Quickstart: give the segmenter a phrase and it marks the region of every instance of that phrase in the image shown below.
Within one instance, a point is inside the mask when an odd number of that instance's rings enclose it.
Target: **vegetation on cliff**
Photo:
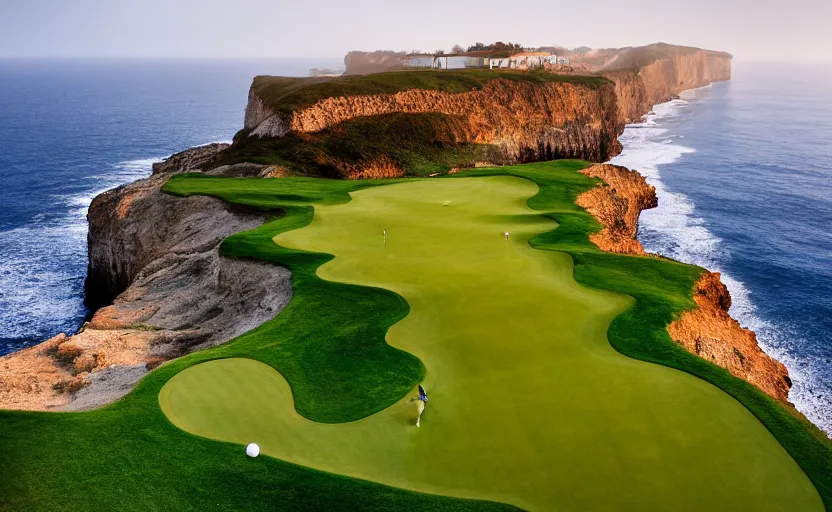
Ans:
[[[397,113],[368,117],[359,117],[319,131],[309,133],[291,132],[280,138],[247,137],[244,132],[237,136],[233,145],[214,160],[211,166],[251,163],[275,166],[274,172],[281,172],[286,175],[315,176],[331,178],[372,178],[399,177],[405,175],[422,176],[437,172],[447,171],[455,167],[473,167],[476,162],[498,160],[501,156],[498,149],[491,145],[466,142],[472,138],[469,128],[461,117],[435,113],[402,114]]]
[[[227,256],[263,259],[292,268],[296,297],[282,314],[260,328],[224,346],[186,356],[155,369],[129,396],[106,408],[87,413],[60,414],[0,412],[0,454],[5,476],[0,482],[0,507],[58,510],[108,508],[117,503],[125,510],[172,509],[248,509],[261,508],[396,509],[485,508],[499,505],[414,494],[366,482],[317,472],[269,458],[246,460],[239,446],[194,437],[172,426],[159,409],[157,398],[162,385],[185,368],[216,358],[247,357],[272,365],[287,376],[300,411],[313,421],[344,421],[368,415],[397,401],[421,378],[421,362],[384,344],[385,328],[407,313],[407,305],[397,295],[378,289],[328,283],[315,278],[315,269],[331,257],[280,248],[270,241],[275,234],[306,225],[312,218],[310,203],[348,201],[347,191],[390,182],[303,179],[275,180],[239,180],[190,175],[173,177],[166,189],[180,195],[206,194],[264,210],[281,209],[285,215],[251,231],[232,236],[221,247]],[[576,172],[586,163],[565,161],[519,167],[471,171],[467,176],[511,174],[533,180],[541,189],[528,203],[558,223],[558,229],[534,237],[533,247],[569,253],[575,263],[574,276],[583,285],[631,295],[635,305],[614,320],[607,335],[615,348],[626,355],[681,369],[712,382],[740,401],[762,421],[810,477],[828,508],[832,506],[832,446],[819,430],[766,394],[722,369],[685,351],[670,339],[665,327],[682,311],[695,306],[690,294],[703,269],[659,259],[603,253],[587,237],[601,228],[594,218],[573,203],[579,194],[595,186],[595,181]],[[90,468],[108,468],[90,479]],[[346,405],[330,397],[351,397]],[[272,329],[276,338],[260,337]],[[307,300],[297,300],[308,289]]]

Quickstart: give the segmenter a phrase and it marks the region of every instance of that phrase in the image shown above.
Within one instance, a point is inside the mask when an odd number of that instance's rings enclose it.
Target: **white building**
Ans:
[[[554,54],[550,52],[522,52],[503,58],[489,58],[489,69],[515,69],[524,70],[543,67],[547,64],[556,64],[559,58]]]

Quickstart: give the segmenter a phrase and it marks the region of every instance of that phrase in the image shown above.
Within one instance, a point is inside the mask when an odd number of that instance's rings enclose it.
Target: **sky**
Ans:
[[[738,59],[763,61],[832,60],[832,0],[664,0],[586,0],[582,1],[534,0],[515,2],[484,0],[353,0],[0,0],[0,57],[261,58],[338,58],[348,51],[385,49],[430,51],[478,42],[509,41],[529,46],[561,46],[620,47],[662,42],[728,51]]]

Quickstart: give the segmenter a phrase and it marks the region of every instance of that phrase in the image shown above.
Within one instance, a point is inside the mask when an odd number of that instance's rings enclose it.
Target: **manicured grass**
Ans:
[[[275,111],[288,112],[312,105],[323,98],[380,94],[390,94],[409,89],[425,89],[456,93],[467,92],[480,87],[492,80],[497,79],[534,83],[563,82],[595,87],[611,83],[608,79],[598,76],[557,75],[552,73],[503,70],[473,69],[469,70],[411,70],[338,77],[314,77],[298,78],[263,76],[256,76],[251,87],[256,95]]]
[[[820,499],[806,476],[761,423],[740,404],[714,386],[685,373],[628,358],[611,348],[606,333],[612,319],[633,304],[629,297],[582,288],[572,277],[572,261],[567,254],[536,250],[527,242],[539,233],[553,230],[556,223],[525,205],[538,189],[532,181],[505,176],[403,183],[353,192],[348,204],[317,205],[310,226],[280,234],[274,239],[279,246],[336,255],[316,272],[326,280],[390,289],[410,304],[410,314],[388,331],[387,342],[418,357],[426,366],[425,384],[431,398],[420,429],[413,427],[415,411],[406,398],[376,414],[347,424],[329,425],[312,422],[294,411],[290,373],[284,378],[273,367],[251,359],[225,359],[194,366],[171,379],[160,392],[161,407],[175,424],[194,434],[243,444],[255,440],[266,454],[306,466],[423,492],[499,501],[534,510],[784,510],[822,510]],[[330,391],[335,400],[350,400],[339,387]],[[568,197],[563,203],[550,206],[572,207]]]
[[[347,192],[390,182],[346,182],[296,178],[284,180],[238,180],[191,175],[172,178],[166,190],[181,194],[207,193],[234,203],[267,209],[283,207],[285,214],[260,228],[228,238],[222,249],[228,255],[263,259],[291,267],[295,294],[290,306],[273,321],[227,345],[183,358],[158,368],[126,398],[106,408],[88,413],[59,414],[0,412],[0,509],[17,510],[192,510],[329,509],[333,510],[444,509],[460,510],[502,508],[498,504],[421,495],[363,481],[321,473],[266,457],[250,460],[242,457],[242,447],[191,436],[171,425],[159,409],[159,393],[166,382],[183,369],[211,359],[229,357],[257,359],[281,371],[291,387],[298,412],[311,420],[329,422],[356,420],[397,403],[421,377],[424,368],[416,358],[384,344],[384,329],[408,313],[407,305],[396,295],[385,290],[320,281],[314,270],[332,257],[281,248],[271,242],[273,235],[306,225],[312,218],[311,201],[332,204],[350,200]],[[531,239],[535,247],[565,251],[575,260],[574,277],[582,283],[635,296],[635,306],[614,319],[608,334],[613,346],[626,354],[681,368],[713,382],[734,396],[758,416],[812,479],[828,508],[832,503],[832,458],[828,441],[814,428],[749,385],[680,349],[665,335],[664,326],[678,310],[693,305],[688,295],[700,269],[657,259],[600,254],[587,240],[587,233],[599,228],[590,216],[572,204],[575,196],[594,182],[574,172],[585,163],[562,161],[475,172],[479,175],[518,174],[535,181],[542,189],[528,204],[559,222],[559,228]],[[434,395],[424,425],[439,417],[441,406]],[[620,496],[608,496],[611,508]],[[350,425],[331,425],[339,430]],[[486,399],[490,387],[481,391]]]

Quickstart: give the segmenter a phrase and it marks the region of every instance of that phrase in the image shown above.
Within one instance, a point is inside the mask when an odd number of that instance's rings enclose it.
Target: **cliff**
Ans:
[[[491,147],[491,157],[504,164],[567,158],[579,158],[600,163],[619,153],[622,148],[616,139],[625,126],[615,107],[615,90],[612,82],[600,77],[564,77],[547,73],[495,71],[409,71],[361,77],[348,77],[323,81],[288,82],[286,78],[256,77],[250,92],[244,129],[249,138],[282,138],[292,134],[315,134],[325,131],[344,132],[348,123],[363,118],[383,116],[433,114],[433,118],[421,117],[423,121],[455,126],[452,130],[444,130],[442,138],[432,138],[436,144],[457,148],[475,145]],[[284,160],[291,159],[288,148],[284,153],[274,155]],[[407,162],[394,162],[407,171]],[[239,138],[235,145],[246,145],[245,140]],[[345,169],[353,162],[343,158]],[[393,152],[386,156],[394,161],[397,155]]]
[[[731,302],[729,291],[721,281],[719,274],[706,271],[696,283],[693,292],[696,308],[683,313],[666,328],[672,339],[688,351],[726,369],[733,375],[749,382],[780,401],[787,402],[789,389],[792,384],[785,366],[768,355],[759,347],[755,333],[742,327],[729,313]],[[646,255],[644,249],[636,239],[638,220],[641,211],[658,206],[655,190],[638,172],[618,166],[604,164],[592,166],[582,171],[585,175],[602,179],[604,183],[580,195],[575,202],[592,214],[604,228],[590,237],[591,241],[604,251],[627,254]]]
[[[732,56],[728,53],[662,43],[656,43],[644,46],[604,49],[592,49],[579,53],[561,48],[543,48],[539,50],[552,51],[571,60],[571,69],[578,70],[580,74],[594,74],[607,77],[615,82],[620,116],[628,123],[637,122],[652,109],[653,105],[671,100],[682,91],[707,85],[715,81],[731,79],[731,64]],[[351,51],[345,57],[346,74],[378,73],[402,68],[406,53],[386,51],[369,52]]]
[[[755,332],[742,328],[736,320],[730,317],[731,298],[728,289],[721,281],[719,273],[706,272],[695,285],[694,298],[698,308],[683,313],[678,319],[668,326],[668,331],[672,338],[687,350],[728,370],[733,375],[743,379],[758,387],[771,396],[784,402],[788,400],[788,392],[792,384],[785,366],[762,351],[758,344]]]
[[[684,90],[705,86],[715,81],[731,80],[731,54],[693,48],[658,44],[628,50],[612,60],[599,70],[601,74],[613,80],[616,84],[616,92],[620,115],[627,122],[637,122],[652,109],[653,105],[669,101]]]
[[[80,332],[72,336],[61,334],[44,343],[0,358],[0,408],[41,410],[50,409],[73,410],[90,409],[125,395],[146,372],[168,359],[229,340],[275,316],[292,297],[288,270],[261,262],[225,258],[220,255],[219,243],[230,234],[260,226],[265,216],[234,210],[223,201],[206,197],[178,198],[160,192],[170,174],[192,170],[227,146],[215,145],[185,151],[154,167],[154,176],[106,192],[95,198],[89,209],[89,273],[86,284],[87,296],[94,305],[113,303],[98,310]]]

